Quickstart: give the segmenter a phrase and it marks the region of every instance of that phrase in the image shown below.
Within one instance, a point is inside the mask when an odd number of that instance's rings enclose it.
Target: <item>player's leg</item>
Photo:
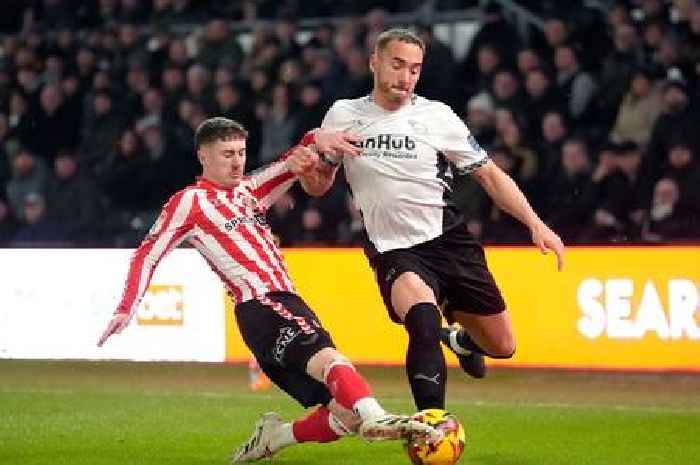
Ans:
[[[448,328],[448,344],[453,347],[486,355],[492,358],[511,358],[515,351],[515,341],[509,312],[505,310],[499,313],[490,315],[481,315],[464,312],[454,312],[455,318],[462,328]]]
[[[447,303],[445,311],[449,321],[458,321],[459,325],[441,330],[441,340],[458,356],[461,366],[466,370],[475,368],[475,361],[484,355],[494,358],[510,358],[515,350],[515,342],[509,313],[495,280],[488,268],[483,248],[471,240],[463,233],[456,231],[450,237],[445,247],[451,251],[453,267],[448,270]]]
[[[297,350],[294,346],[305,347],[298,343],[314,342],[333,344],[327,334],[316,321],[308,321],[304,318],[296,319],[289,309],[266,298],[247,302],[237,305],[235,312],[238,327],[245,342],[255,356],[262,370],[272,382],[305,407],[321,406],[305,417],[293,422],[284,422],[278,413],[271,412],[261,415],[250,438],[235,450],[232,456],[233,463],[249,462],[272,456],[285,447],[302,442],[328,442],[336,440],[347,432],[341,428],[325,406],[333,399],[324,384],[311,378],[303,371],[310,355],[304,350]]]
[[[419,410],[430,408],[445,408],[445,386],[447,373],[444,355],[440,346],[439,332],[441,327],[441,314],[438,308],[436,292],[439,287],[436,277],[421,265],[421,259],[411,251],[392,251],[378,257],[374,264],[380,292],[392,320],[398,323],[403,323],[409,339],[405,362],[406,371],[416,406]]]
[[[405,366],[415,403],[418,410],[433,408],[445,409],[446,378],[447,374],[445,358],[440,345],[439,332],[442,319],[433,290],[414,272],[405,272],[395,280],[391,290],[391,300],[394,311],[403,322],[409,338],[405,361]]]
[[[326,443],[335,441],[352,432],[330,411],[329,406],[319,406],[306,416],[297,420],[285,422],[280,415],[274,412],[269,412],[262,415],[256,424],[253,432],[249,439],[235,450],[232,456],[232,463],[249,462],[271,457],[284,448],[295,444],[309,442]]]
[[[277,414],[263,415],[248,443],[243,444],[233,456],[236,461],[248,461],[269,456],[284,447],[300,442],[330,442],[356,429],[361,418],[360,433],[370,439],[393,439],[414,434],[435,439],[435,430],[409,418],[387,415],[371,394],[368,384],[345,358],[336,351],[330,336],[321,325],[316,316],[300,297],[290,293],[279,293],[260,299],[261,305],[240,305],[236,307],[237,322],[245,341],[259,360],[261,368],[274,383],[305,407],[320,405],[334,407],[337,403],[358,416],[354,421],[342,420],[326,407],[321,407],[305,418],[291,423],[283,423]],[[378,432],[375,424],[379,419],[392,420],[391,425],[381,425]]]
[[[357,427],[357,431],[365,440],[405,439],[410,438],[415,439],[434,440],[438,438],[439,433],[426,425],[414,420],[409,417],[387,413],[372,394],[369,384],[356,370],[346,357],[333,348],[327,347],[321,349],[308,360],[307,372],[312,378],[324,382],[333,398],[333,402],[328,405],[339,414],[335,417],[347,428],[351,430]],[[344,422],[340,419],[344,417],[348,419]]]

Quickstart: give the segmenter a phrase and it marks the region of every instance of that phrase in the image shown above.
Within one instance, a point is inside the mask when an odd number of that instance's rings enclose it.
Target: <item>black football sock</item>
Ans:
[[[416,406],[418,410],[433,408],[444,409],[445,399],[446,366],[444,356],[440,346],[439,332],[441,325],[441,318],[437,306],[431,303],[418,303],[410,308],[405,318],[404,324],[409,336],[409,342],[406,357],[406,370]]]

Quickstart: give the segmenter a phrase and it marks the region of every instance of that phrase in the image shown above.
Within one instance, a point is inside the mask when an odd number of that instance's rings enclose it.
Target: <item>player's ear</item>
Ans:
[[[369,63],[369,67],[372,72],[374,72],[374,69],[376,57],[376,52],[373,52],[370,56]]]

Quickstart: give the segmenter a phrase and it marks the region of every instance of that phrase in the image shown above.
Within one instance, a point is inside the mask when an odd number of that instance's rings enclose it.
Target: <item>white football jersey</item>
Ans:
[[[360,209],[371,245],[367,251],[370,256],[390,250],[409,247],[435,238],[461,222],[462,218],[452,202],[452,165],[460,172],[469,172],[487,163],[487,154],[478,144],[462,120],[446,104],[416,96],[397,111],[388,111],[375,104],[371,96],[356,99],[336,101],[326,114],[321,127],[333,130],[347,130],[361,136],[362,154],[357,157],[344,157],[343,163],[347,180],[356,206]]]

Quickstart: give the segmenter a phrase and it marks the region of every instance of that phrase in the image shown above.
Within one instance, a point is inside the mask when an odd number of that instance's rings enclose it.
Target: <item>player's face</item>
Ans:
[[[391,40],[383,50],[375,50],[371,57],[370,62],[374,75],[374,90],[375,98],[380,105],[386,105],[391,109],[395,109],[402,105],[413,93],[420,75],[423,58],[423,52],[419,46],[397,40]]]
[[[215,142],[203,145],[199,149],[198,156],[203,168],[203,177],[222,187],[229,188],[237,186],[242,179],[244,172],[246,157],[246,139],[231,139],[229,140],[219,140]]]

